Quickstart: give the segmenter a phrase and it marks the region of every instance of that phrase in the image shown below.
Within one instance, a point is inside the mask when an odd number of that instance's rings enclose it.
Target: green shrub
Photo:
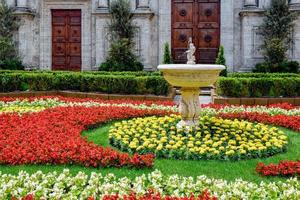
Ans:
[[[277,78],[281,78],[288,77],[286,78],[299,77],[300,79],[300,74],[298,73],[230,73],[229,72],[228,77],[237,78]]]
[[[286,61],[281,64],[283,69],[283,72],[296,73],[298,73],[300,70],[300,66],[298,61]]]
[[[274,77],[268,78],[264,77],[262,78],[220,78],[217,83],[217,91],[218,95],[222,96],[231,97],[291,97],[300,96],[300,77],[284,77],[286,78],[278,77]]]
[[[108,58],[107,56],[106,62],[102,63],[99,69],[99,70],[108,71],[142,71],[143,69],[143,64],[139,61],[138,61],[137,57],[132,51],[131,45],[128,40],[129,39],[121,39],[118,41],[113,43],[110,48]]]
[[[163,60],[163,64],[171,64],[172,62],[172,55],[171,55],[169,43],[165,43],[164,46],[164,51]]]
[[[5,38],[13,38],[13,34],[17,31],[19,27],[19,23],[20,19],[19,18],[14,12],[14,8],[7,5],[6,0],[0,0],[0,37]]]
[[[19,58],[15,43],[13,39],[13,34],[14,36],[15,31],[17,31],[19,27],[19,19],[14,13],[14,9],[8,6],[5,0],[1,0],[0,3],[0,69],[22,70],[24,69],[24,68],[20,59]]]
[[[226,67],[226,69],[221,71],[220,76],[222,76],[226,77],[227,75],[227,71],[226,61],[224,53],[224,47],[222,46],[220,46],[217,58],[216,59],[216,64],[223,65]]]
[[[299,62],[295,61],[283,61],[277,65],[273,65],[270,63],[265,62],[256,64],[255,69],[254,67],[253,72],[258,73],[298,73],[299,71]]]
[[[136,33],[136,28],[133,22],[133,14],[131,11],[131,5],[129,0],[116,0],[111,2],[109,10],[111,15],[111,20],[109,24],[109,27],[111,44],[109,52],[105,62],[100,65],[100,70],[109,71],[139,71],[143,70],[143,65],[140,61],[138,57],[134,52],[134,37]]]
[[[270,63],[269,67],[273,67],[280,66],[278,65],[288,59],[286,53],[290,47],[292,43],[292,36],[291,32],[293,29],[295,24],[294,22],[297,18],[297,13],[290,10],[287,0],[271,0],[271,6],[267,10],[265,14],[264,22],[261,26],[261,34],[263,38],[263,49],[266,63]]]
[[[270,63],[269,65],[271,68],[270,70],[275,72],[278,70],[272,68],[272,67],[275,68],[279,66],[280,64],[281,63],[285,61],[287,56],[286,55],[287,47],[285,47],[285,43],[279,38],[272,38],[272,39],[265,41],[265,50],[264,48],[266,58],[266,62]]]
[[[22,61],[20,61],[20,59],[15,58],[13,59],[5,59],[1,61],[0,62],[0,69],[9,70],[24,70],[24,66],[22,65]]]
[[[139,76],[161,76],[162,74],[161,72],[157,71],[152,72],[144,71],[133,72],[131,71],[116,72],[102,71],[92,71],[78,72],[60,71],[42,71],[38,70],[30,71],[24,71],[18,70],[20,71],[4,70],[0,70],[0,74],[13,73],[40,73],[59,74],[72,74],[70,73],[79,74],[85,74],[104,75],[116,75],[121,76],[123,75],[128,76],[126,75],[138,77]]]
[[[147,76],[143,74],[143,76],[127,75],[118,75],[113,73],[109,74],[89,73],[65,72],[27,72],[29,71],[21,72],[3,71],[0,74],[0,91],[4,92],[21,91],[27,90],[36,91],[63,90],[69,90],[87,92],[101,92],[105,93],[128,94],[144,94],[169,95],[170,87],[163,77],[160,74]]]

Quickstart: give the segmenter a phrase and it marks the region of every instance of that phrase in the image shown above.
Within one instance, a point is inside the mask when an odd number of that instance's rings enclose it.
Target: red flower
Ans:
[[[272,164],[266,165],[263,163],[258,163],[256,168],[256,172],[264,176],[299,176],[300,174],[300,161],[281,161],[278,165]]]
[[[31,164],[73,164],[82,165],[90,167],[120,167],[124,166],[145,167],[153,166],[154,154],[140,155],[135,155],[131,157],[127,154],[116,151],[110,148],[104,148],[93,143],[88,142],[86,138],[81,137],[81,133],[90,127],[110,121],[114,120],[152,115],[163,115],[168,114],[164,111],[154,110],[140,110],[127,107],[115,107],[110,106],[106,107],[94,107],[90,108],[82,107],[60,107],[49,109],[39,113],[25,114],[21,116],[17,114],[4,114],[0,115],[0,163],[12,165]]]
[[[149,190],[146,194],[141,196],[137,196],[137,194],[133,192],[129,195],[126,195],[122,196],[122,199],[118,194],[112,195],[108,195],[104,196],[103,200],[117,200],[121,198],[121,199],[128,200],[217,200],[217,198],[210,195],[210,193],[206,190],[200,195],[197,197],[192,194],[190,196],[186,197],[181,197],[167,196],[163,196],[159,193],[155,193],[153,190]]]

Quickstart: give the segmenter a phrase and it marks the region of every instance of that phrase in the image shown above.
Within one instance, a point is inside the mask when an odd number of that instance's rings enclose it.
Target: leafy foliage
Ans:
[[[19,27],[19,18],[15,15],[14,14],[14,9],[9,7],[6,2],[5,0],[1,0],[0,3],[0,37],[11,38],[12,38],[13,35],[15,31],[17,31]]]
[[[275,68],[283,61],[287,60],[287,56],[286,53],[292,43],[292,36],[291,32],[294,27],[294,23],[293,23],[297,16],[294,12],[290,11],[288,4],[286,0],[272,0],[270,8],[267,10],[265,19],[261,27],[261,34],[263,37],[264,43],[263,45],[265,60],[270,65],[271,69],[274,64]],[[272,69],[270,71],[272,72]]]
[[[13,40],[13,34],[18,30],[19,26],[19,18],[15,15],[14,14],[14,9],[9,7],[6,2],[5,0],[1,0],[0,3],[0,69],[10,69],[14,70],[18,69],[19,70],[24,69],[20,60],[18,56],[18,53],[16,49],[15,43]]]
[[[299,62],[295,61],[284,61],[276,65],[272,65],[269,63],[265,62],[256,64],[255,68],[254,68],[253,72],[258,73],[278,73],[276,72],[285,73],[298,73],[300,68],[300,66]]]
[[[100,70],[107,71],[139,71],[143,70],[143,64],[138,61],[136,56],[129,47],[131,46],[130,42],[128,39],[124,38],[125,39],[121,39],[118,41],[113,43],[110,48],[108,57],[107,58],[106,62],[101,65]]]
[[[4,59],[13,58],[15,57],[17,53],[14,45],[14,40],[13,42],[12,38],[4,37],[0,37],[0,62],[6,60]]]
[[[139,71],[143,70],[143,66],[138,57],[134,52],[134,42],[133,40],[135,35],[136,29],[133,23],[133,15],[131,12],[130,0],[116,0],[111,2],[110,9],[111,16],[111,20],[109,26],[111,42],[111,45],[108,56],[105,62],[100,65],[100,70],[109,71]]]
[[[225,76],[226,78],[227,74],[227,71],[226,61],[224,53],[224,46],[221,45],[219,49],[218,55],[216,59],[216,64],[223,65],[226,67],[226,69],[221,72],[220,75],[221,76]]]
[[[164,46],[164,51],[163,60],[163,64],[171,64],[172,62],[172,57],[171,55],[169,43],[165,43]]]

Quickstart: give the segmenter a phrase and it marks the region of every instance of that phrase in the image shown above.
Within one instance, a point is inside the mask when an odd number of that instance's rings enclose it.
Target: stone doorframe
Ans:
[[[91,65],[92,54],[91,35],[91,31],[84,31],[87,30],[91,30],[91,9],[89,0],[67,0],[63,1],[57,0],[44,0],[41,2],[40,33],[40,70],[52,70],[52,28],[51,9],[80,9],[82,13],[81,25],[82,31],[82,39],[81,43],[82,47],[82,71],[91,70],[92,64]]]

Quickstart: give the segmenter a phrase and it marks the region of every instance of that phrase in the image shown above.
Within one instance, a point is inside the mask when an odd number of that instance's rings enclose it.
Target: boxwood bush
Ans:
[[[300,77],[285,77],[281,78],[277,77],[273,77],[251,78],[241,78],[231,77],[229,78],[220,78],[217,83],[217,94],[221,96],[230,97],[300,97]]]
[[[300,73],[229,73],[228,77],[243,78],[264,78],[262,77],[271,78],[276,78],[293,77],[300,77]]]
[[[85,73],[61,72],[22,72],[0,71],[0,92],[25,91],[29,90],[32,91],[67,90],[86,92],[96,92],[122,94],[145,94],[168,95],[170,88],[169,84],[164,79],[161,75],[153,73],[147,76],[147,72],[134,74],[128,73],[95,73],[91,72]]]
[[[145,71],[133,72],[116,72],[98,71],[93,71],[79,72],[61,71],[41,71],[39,70],[31,71],[15,70],[17,71],[9,70],[0,70],[0,74],[13,73],[37,73],[58,74],[85,74],[104,75],[122,75],[141,76],[160,76],[162,75],[161,72],[157,71],[149,72]]]
[[[160,72],[81,72],[35,71],[16,71],[2,70],[0,73],[0,92],[25,91],[29,90],[34,91],[67,90],[86,92],[98,92],[114,94],[143,94],[168,95],[171,87],[164,79]],[[227,77],[221,77],[217,83],[217,91],[218,95],[229,97],[291,97],[300,96],[300,74],[286,73],[281,74],[279,73],[268,74],[262,73],[232,73]]]

